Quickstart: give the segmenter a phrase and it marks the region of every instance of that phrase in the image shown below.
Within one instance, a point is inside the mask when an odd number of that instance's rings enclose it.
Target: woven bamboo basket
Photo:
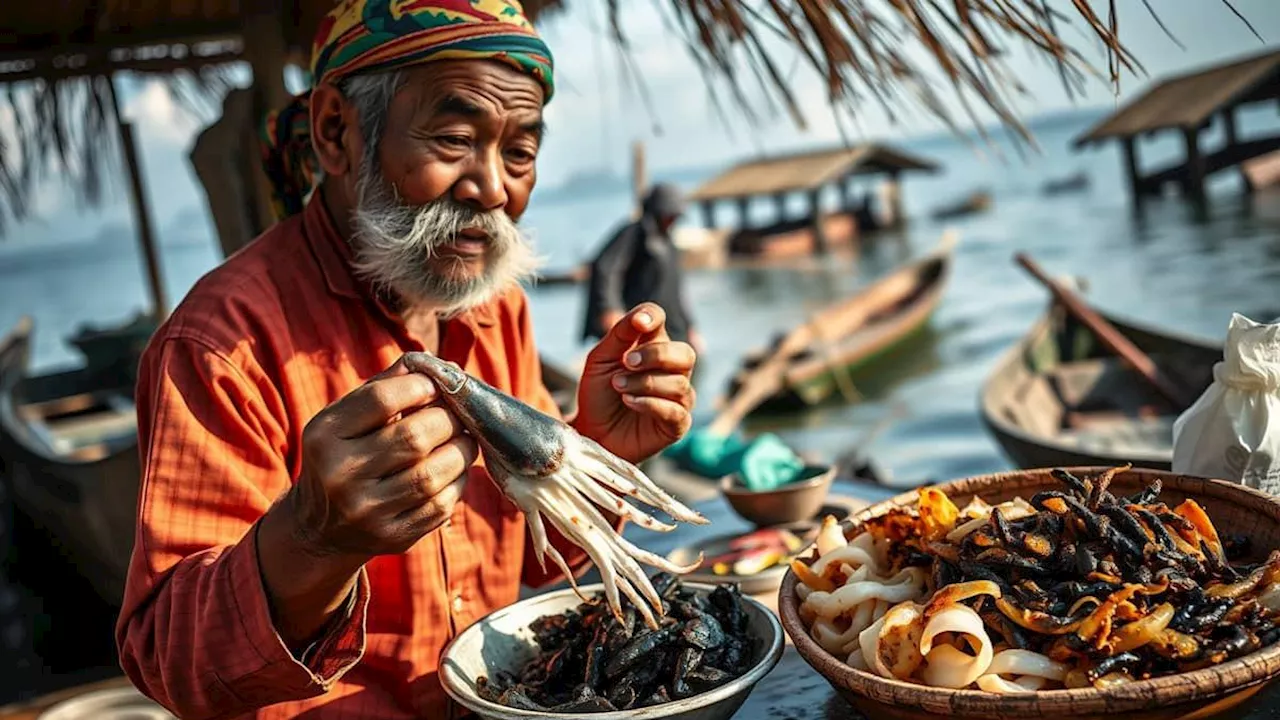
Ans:
[[[1103,689],[1054,690],[1003,696],[974,690],[952,690],[887,679],[852,668],[820,647],[809,635],[800,617],[795,574],[788,570],[780,587],[778,603],[781,622],[799,654],[857,709],[872,719],[917,720],[946,717],[974,720],[1000,720],[1032,718],[1069,718],[1073,720],[1111,720],[1119,713],[1127,720],[1182,720],[1242,717],[1248,709],[1241,706],[1280,675],[1280,645],[1273,645],[1248,655],[1210,668]],[[1160,497],[1171,506],[1190,496],[1203,506],[1217,528],[1250,536],[1256,561],[1280,546],[1280,501],[1241,485],[1153,470],[1136,469],[1117,475],[1111,486],[1116,494],[1131,494],[1158,478],[1164,486]],[[1047,469],[977,476],[938,486],[961,508],[975,495],[993,504],[1021,496],[1028,500],[1039,490],[1061,487]],[[917,505],[919,493],[912,491],[856,513],[844,523],[846,537],[854,537],[857,526],[896,507]],[[1077,475],[1098,473],[1105,468],[1068,468]]]

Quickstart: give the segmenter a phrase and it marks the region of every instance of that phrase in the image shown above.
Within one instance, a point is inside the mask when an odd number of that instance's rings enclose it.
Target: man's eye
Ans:
[[[461,136],[439,136],[437,139],[440,143],[450,147],[461,148],[469,147],[470,143],[468,138]]]
[[[521,163],[533,162],[535,159],[535,154],[526,150],[518,149],[508,150],[508,155],[513,161]]]

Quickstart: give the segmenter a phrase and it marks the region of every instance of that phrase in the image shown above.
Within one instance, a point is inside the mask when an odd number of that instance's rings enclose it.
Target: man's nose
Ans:
[[[497,148],[490,148],[477,154],[455,186],[453,194],[456,200],[482,211],[496,210],[505,207],[508,199],[504,183],[505,173],[501,155]]]

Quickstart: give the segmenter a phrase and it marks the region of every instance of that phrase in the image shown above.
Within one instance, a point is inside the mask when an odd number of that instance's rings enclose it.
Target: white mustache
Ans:
[[[357,188],[357,208],[355,213],[356,271],[376,285],[393,291],[410,302],[430,304],[443,314],[453,314],[487,302],[500,292],[532,275],[541,263],[513,220],[503,210],[479,211],[446,195],[421,207],[404,204],[377,170],[363,166]],[[482,275],[467,280],[446,277],[427,262],[437,257],[440,249],[453,244],[468,230],[478,230],[487,237],[486,267]]]

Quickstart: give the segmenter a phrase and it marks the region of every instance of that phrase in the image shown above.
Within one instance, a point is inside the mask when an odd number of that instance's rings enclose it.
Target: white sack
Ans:
[[[1177,419],[1173,428],[1174,448],[1172,466],[1174,472],[1235,481],[1280,496],[1280,324],[1260,324],[1233,312],[1224,348],[1224,359],[1214,365],[1214,381],[1198,400]]]

